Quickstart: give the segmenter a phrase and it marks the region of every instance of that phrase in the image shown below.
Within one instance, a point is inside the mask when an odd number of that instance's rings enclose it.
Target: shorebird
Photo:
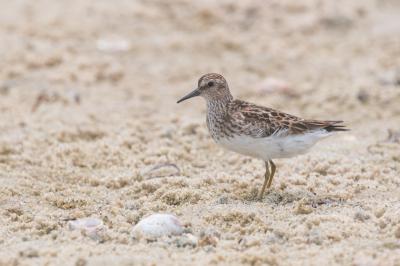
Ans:
[[[229,150],[245,155],[264,160],[266,169],[264,183],[258,195],[259,199],[263,197],[266,188],[270,188],[276,170],[276,166],[272,160],[280,158],[288,158],[305,153],[318,141],[331,135],[336,131],[348,131],[342,121],[336,120],[323,121],[319,120],[309,120],[305,119],[266,107],[260,106],[240,100],[234,99],[230,92],[228,85],[225,79],[222,75],[214,73],[204,74],[199,80],[197,88],[179,100],[178,103],[196,96],[201,96],[206,100],[207,106],[207,126],[212,138],[216,143]]]

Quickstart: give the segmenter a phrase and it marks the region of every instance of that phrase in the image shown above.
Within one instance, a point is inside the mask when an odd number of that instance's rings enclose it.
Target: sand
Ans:
[[[2,1],[0,7],[0,265],[237,265],[400,265],[400,16],[400,6],[397,0],[307,1],[168,1],[26,1]],[[177,105],[175,101],[193,89],[201,75],[208,72],[222,73],[228,81],[232,92],[236,97],[308,118],[345,120],[351,131],[328,138],[304,156],[276,161],[278,169],[271,189],[261,202],[255,196],[263,181],[263,162],[226,151],[215,145],[208,134],[205,122],[205,102],[199,98]],[[159,212],[175,214],[185,226],[186,235],[149,241],[131,239],[131,229],[143,217]],[[100,218],[106,228],[97,239],[67,228],[68,221],[86,217]]]

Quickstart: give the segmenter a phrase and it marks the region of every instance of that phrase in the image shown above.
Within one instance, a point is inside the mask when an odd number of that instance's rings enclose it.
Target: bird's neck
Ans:
[[[215,141],[218,141],[221,137],[221,127],[227,120],[227,116],[230,104],[233,100],[232,95],[231,97],[224,99],[212,100],[208,100],[207,103],[207,126],[212,137]]]
[[[217,99],[207,100],[207,110],[209,114],[222,115],[223,115],[227,112],[228,106],[231,101],[233,101],[233,97],[231,95],[227,96],[228,97]]]

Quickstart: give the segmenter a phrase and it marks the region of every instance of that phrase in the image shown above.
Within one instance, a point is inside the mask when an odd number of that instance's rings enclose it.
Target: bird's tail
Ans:
[[[314,120],[310,120],[306,122],[308,127],[312,129],[324,129],[328,132],[343,131],[348,131],[351,130],[345,127],[347,126],[342,123],[344,122],[340,120],[330,121],[324,121]]]

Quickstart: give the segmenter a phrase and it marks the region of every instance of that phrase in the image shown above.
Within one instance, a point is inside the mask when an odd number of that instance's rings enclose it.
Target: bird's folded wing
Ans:
[[[236,124],[238,129],[241,129],[243,134],[258,138],[269,137],[269,136],[284,137],[290,135],[296,135],[314,131],[317,130],[325,130],[329,132],[334,131],[343,131],[347,130],[343,124],[342,126],[342,121],[329,121],[307,120],[285,113],[273,109],[255,105],[242,101],[237,101],[233,107],[234,109],[230,111],[232,124]]]

